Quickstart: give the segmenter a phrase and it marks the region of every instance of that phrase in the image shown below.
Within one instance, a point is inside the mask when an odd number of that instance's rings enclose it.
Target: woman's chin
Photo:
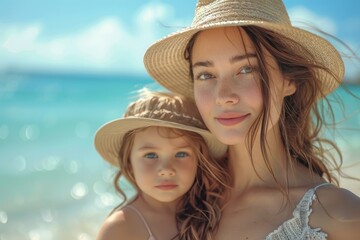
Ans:
[[[240,144],[244,143],[245,139],[245,138],[238,134],[223,135],[219,135],[215,134],[216,138],[222,143],[226,145],[231,146]]]

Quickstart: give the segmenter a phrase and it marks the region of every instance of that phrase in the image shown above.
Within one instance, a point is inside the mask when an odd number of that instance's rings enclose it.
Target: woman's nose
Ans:
[[[218,82],[218,86],[216,99],[216,103],[219,105],[235,104],[239,102],[239,96],[237,92],[236,91],[235,84],[233,84],[233,80],[229,78],[223,78]]]

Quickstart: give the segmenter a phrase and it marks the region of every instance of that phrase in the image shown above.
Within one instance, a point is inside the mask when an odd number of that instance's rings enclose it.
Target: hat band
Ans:
[[[149,110],[129,116],[127,117],[132,117],[147,118],[160,120],[177,123],[179,124],[206,129],[205,124],[204,126],[203,122],[196,118],[185,114],[167,110],[166,109],[162,109],[160,110],[153,110],[149,111]]]

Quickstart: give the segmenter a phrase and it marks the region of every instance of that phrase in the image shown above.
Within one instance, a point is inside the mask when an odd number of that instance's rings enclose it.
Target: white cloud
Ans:
[[[26,51],[31,51],[34,43],[42,30],[40,25],[38,24],[35,24],[27,26],[26,27],[22,29],[22,28],[15,26],[5,27],[1,27],[3,33],[1,35],[2,48],[6,50],[11,53],[18,53]]]
[[[61,71],[89,71],[112,72],[144,72],[143,62],[143,55],[147,47],[156,40],[164,36],[167,32],[172,30],[161,27],[162,22],[171,25],[179,20],[171,19],[173,10],[169,6],[157,4],[155,4],[145,6],[139,10],[131,23],[125,23],[124,19],[120,19],[115,17],[108,17],[103,19],[97,23],[72,35],[65,35],[54,38],[45,38],[42,24],[31,24],[23,26],[15,25],[4,25],[0,26],[0,71],[10,67],[19,67]]]

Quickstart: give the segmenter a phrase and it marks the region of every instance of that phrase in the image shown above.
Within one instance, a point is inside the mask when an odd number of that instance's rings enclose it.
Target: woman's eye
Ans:
[[[155,153],[147,153],[147,155],[146,153],[144,157],[149,159],[153,159],[158,158],[158,155]]]
[[[252,73],[254,71],[254,67],[250,66],[246,66],[242,68],[239,73],[244,74]]]
[[[185,152],[180,152],[176,153],[175,157],[176,155],[176,158],[182,158],[189,157],[189,154]]]
[[[197,75],[196,79],[199,80],[205,80],[213,78],[213,75],[208,73],[201,73]]]

